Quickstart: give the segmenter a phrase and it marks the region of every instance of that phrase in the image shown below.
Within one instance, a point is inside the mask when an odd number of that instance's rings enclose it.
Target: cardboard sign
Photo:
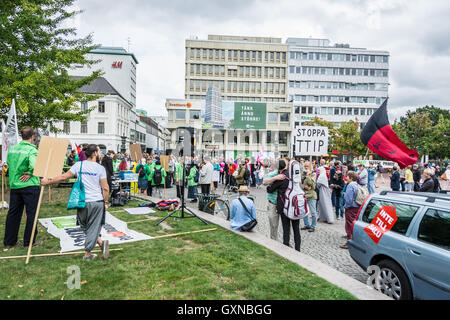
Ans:
[[[142,153],[141,147],[140,144],[131,144],[130,147],[130,156],[133,161],[137,161],[138,162],[143,158]]]
[[[295,144],[295,156],[319,156],[326,155],[328,151],[328,137],[329,139],[328,127],[308,126],[296,126],[293,132]]]
[[[169,156],[165,155],[160,155],[160,161],[162,166],[167,173],[168,170]]]
[[[55,138],[47,136],[43,136],[39,145],[37,157],[35,167],[33,173],[34,177],[35,176],[46,178],[53,178],[58,176],[62,174],[67,149],[70,144],[69,140],[65,139]]]
[[[381,238],[386,232],[390,231],[398,219],[396,215],[396,208],[393,206],[383,206],[378,212],[372,221],[368,226],[363,229],[373,241],[378,244]]]

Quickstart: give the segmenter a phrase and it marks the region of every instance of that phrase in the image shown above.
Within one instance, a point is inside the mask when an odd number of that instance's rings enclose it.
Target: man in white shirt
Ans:
[[[57,177],[49,179],[43,178],[40,185],[56,184],[71,178],[76,177],[81,174],[82,181],[85,188],[85,198],[86,204],[85,208],[77,209],[77,223],[86,235],[85,244],[85,253],[83,260],[89,261],[95,258],[95,254],[90,253],[97,243],[102,249],[104,258],[108,258],[109,254],[109,244],[107,240],[103,241],[100,236],[101,229],[105,222],[105,213],[108,208],[109,187],[107,182],[107,178],[105,168],[98,163],[100,155],[100,151],[97,145],[92,144],[87,146],[85,153],[88,160],[78,162],[67,172]]]
[[[203,163],[201,169],[199,173],[199,183],[201,187],[201,193],[205,194],[209,194],[211,185],[214,168],[210,161],[209,157],[204,157]]]

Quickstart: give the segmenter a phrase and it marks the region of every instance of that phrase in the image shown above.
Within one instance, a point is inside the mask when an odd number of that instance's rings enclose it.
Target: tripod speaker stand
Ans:
[[[187,218],[191,218],[195,217],[197,218],[205,224],[208,225],[208,223],[197,215],[191,210],[185,206],[185,178],[186,180],[185,173],[186,172],[185,165],[185,161],[182,161],[183,169],[183,176],[182,180],[183,184],[181,188],[181,206],[171,212],[165,217],[154,225],[156,226],[162,223],[162,222],[176,213],[180,211],[181,215],[176,217],[182,219]],[[192,216],[185,216],[185,211],[191,215]]]

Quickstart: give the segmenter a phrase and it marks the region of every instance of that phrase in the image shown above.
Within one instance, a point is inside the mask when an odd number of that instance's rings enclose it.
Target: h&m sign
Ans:
[[[114,61],[112,64],[112,68],[120,68],[121,70],[122,66],[122,61]]]

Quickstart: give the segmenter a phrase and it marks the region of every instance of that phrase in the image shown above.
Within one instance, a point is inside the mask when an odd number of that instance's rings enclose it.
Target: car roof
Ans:
[[[450,195],[445,193],[434,193],[412,192],[386,191],[383,191],[378,194],[376,194],[377,198],[381,199],[385,198],[391,200],[398,200],[410,202],[416,204],[429,205],[431,204],[441,206],[445,208],[450,208]]]

